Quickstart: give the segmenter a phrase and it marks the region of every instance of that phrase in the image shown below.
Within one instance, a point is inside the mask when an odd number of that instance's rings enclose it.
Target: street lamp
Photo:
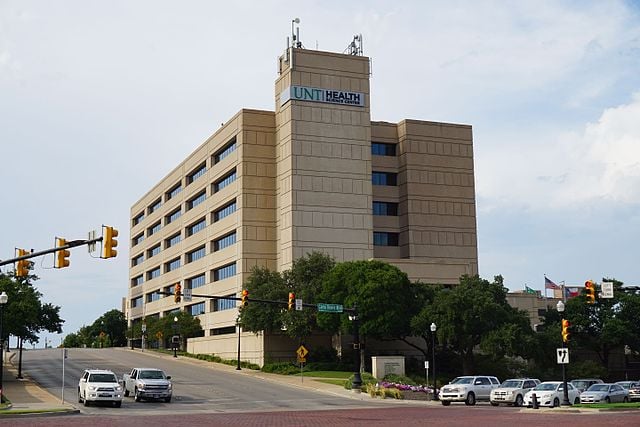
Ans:
[[[177,316],[174,316],[174,337],[172,338],[173,344],[174,353],[173,357],[176,358],[177,358],[177,349],[178,341],[177,343],[175,339],[176,337],[176,333],[178,324],[178,320]],[[178,339],[179,341],[179,336]]]
[[[241,329],[240,316],[238,315],[236,322],[238,336],[237,339],[237,365],[236,370],[241,370],[240,354],[241,350]]]
[[[431,333],[432,337],[432,372],[434,385],[433,400],[439,400],[438,397],[437,390],[435,362],[435,333],[437,329],[436,323],[432,322],[430,326]]]
[[[563,399],[561,405],[564,406],[571,406],[568,398],[568,387],[567,383],[565,367],[565,363],[562,364],[563,392]],[[560,299],[556,306],[557,310],[562,316],[565,309],[565,304]],[[561,336],[562,349],[566,348],[565,347],[565,343]],[[562,324],[562,317],[561,319],[561,326]]]
[[[3,315],[4,307],[8,300],[7,294],[3,291],[0,295],[0,404],[3,400],[3,378],[4,360],[4,356],[3,352],[4,348],[4,344],[2,327],[3,323]]]

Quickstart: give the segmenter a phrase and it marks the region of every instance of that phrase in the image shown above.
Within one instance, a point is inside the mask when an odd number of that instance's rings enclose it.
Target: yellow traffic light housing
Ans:
[[[241,299],[241,307],[246,307],[248,303],[248,298],[249,294],[248,290],[244,289],[246,290],[242,290]]]
[[[106,259],[118,256],[117,255],[117,250],[113,249],[119,244],[115,238],[119,235],[118,230],[110,226],[103,226],[103,249],[102,258]]]
[[[28,276],[30,264],[29,260],[17,260],[15,268],[15,277],[24,277]],[[17,256],[20,257],[27,255],[29,251],[22,249],[17,249]]]
[[[585,286],[587,303],[591,304],[595,304],[596,294],[596,286],[594,282],[590,280],[589,280],[585,282]]]
[[[176,283],[175,285],[174,292],[174,302],[176,303],[180,303],[182,294],[181,291],[181,285],[180,283]]]
[[[295,294],[292,292],[290,292],[288,298],[288,310],[290,311],[294,308],[295,304]]]
[[[567,319],[562,319],[562,333],[561,331],[563,343],[567,343],[569,340],[570,333],[569,331],[570,323]]]
[[[63,249],[59,249],[55,252],[55,256],[54,267],[57,268],[64,268],[69,266],[70,262],[68,258],[70,255],[70,251],[65,248]],[[56,248],[62,248],[67,245],[66,239],[62,238],[56,238]]]

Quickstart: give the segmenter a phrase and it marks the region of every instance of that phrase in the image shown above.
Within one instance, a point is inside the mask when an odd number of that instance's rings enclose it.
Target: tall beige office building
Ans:
[[[313,251],[322,251],[340,261],[378,259],[400,267],[411,279],[431,283],[456,284],[462,274],[477,274],[477,241],[472,136],[472,126],[411,120],[394,123],[370,121],[370,60],[365,56],[330,53],[291,47],[279,59],[279,72],[275,84],[275,112],[242,109],[137,202],[131,207],[130,278],[127,302],[128,317],[134,322],[183,310],[199,317],[205,336],[188,340],[188,350],[195,353],[214,353],[222,357],[236,358],[236,300],[195,298],[177,304],[157,291],[173,293],[176,282],[196,294],[238,297],[254,265],[280,271],[290,268],[294,260]],[[262,364],[265,356],[277,352],[278,340],[263,334],[242,333],[242,359]]]

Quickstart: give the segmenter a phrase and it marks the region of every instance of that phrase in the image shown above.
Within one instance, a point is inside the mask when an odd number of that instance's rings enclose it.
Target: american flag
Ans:
[[[548,278],[545,275],[545,289],[561,290],[560,289],[562,288],[556,284]]]

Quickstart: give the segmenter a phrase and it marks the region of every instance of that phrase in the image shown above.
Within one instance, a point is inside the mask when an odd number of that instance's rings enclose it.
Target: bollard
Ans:
[[[532,395],[532,405],[533,409],[539,409],[539,406],[536,394],[534,392]]]

